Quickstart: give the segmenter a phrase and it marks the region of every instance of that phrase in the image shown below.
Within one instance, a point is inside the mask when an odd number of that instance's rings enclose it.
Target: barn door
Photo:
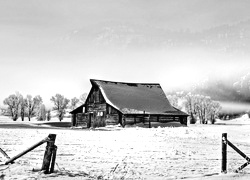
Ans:
[[[118,122],[121,126],[122,124],[122,114],[120,113],[118,113]]]
[[[76,126],[76,114],[72,114],[72,126]]]
[[[93,113],[89,113],[88,123],[86,124],[88,124],[87,128],[90,128],[91,126],[91,122],[93,118]]]

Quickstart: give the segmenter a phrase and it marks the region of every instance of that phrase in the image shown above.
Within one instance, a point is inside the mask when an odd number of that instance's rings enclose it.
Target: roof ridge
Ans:
[[[146,85],[160,85],[160,83],[139,83],[129,82],[125,82],[111,81],[104,80],[94,79],[90,79],[91,82],[98,81],[104,82],[107,83],[112,83],[127,84],[131,84]]]

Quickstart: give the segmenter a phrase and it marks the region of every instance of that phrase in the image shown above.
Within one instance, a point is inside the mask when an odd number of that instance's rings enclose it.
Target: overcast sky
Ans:
[[[178,87],[186,87],[210,77],[228,77],[232,74],[247,71],[250,67],[248,51],[241,51],[241,46],[237,46],[232,52],[222,50],[228,46],[228,40],[224,39],[220,40],[217,47],[209,46],[201,46],[192,42],[197,42],[196,38],[200,33],[210,29],[227,25],[237,26],[244,21],[244,27],[250,25],[247,21],[250,17],[250,1],[246,0],[237,1],[233,0],[131,0],[17,0],[0,0],[0,93],[0,105],[7,96],[18,91],[25,96],[29,94],[34,95],[41,95],[46,105],[50,103],[50,97],[58,93],[70,98],[77,97],[90,90],[89,78],[107,80],[131,82],[145,82],[160,83],[165,91]],[[188,40],[181,36],[182,32],[188,33]],[[244,41],[242,47],[250,41],[244,37]],[[178,43],[173,42],[173,39],[178,39]],[[209,37],[211,32],[203,37]],[[244,31],[243,27],[240,31]]]

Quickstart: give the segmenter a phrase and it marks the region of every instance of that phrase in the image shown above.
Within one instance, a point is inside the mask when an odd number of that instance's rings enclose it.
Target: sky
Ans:
[[[210,77],[216,78],[229,77],[233,74],[248,71],[250,66],[248,50],[249,42],[245,28],[249,28],[250,11],[249,13],[250,1],[246,0],[237,1],[233,0],[113,0],[35,0],[13,0],[9,1],[0,0],[0,106],[6,97],[18,91],[25,96],[29,94],[33,96],[40,95],[46,106],[51,106],[50,98],[58,93],[70,99],[89,92],[91,85],[88,79],[97,79],[127,82],[160,83],[164,90],[168,91],[175,88],[185,88]],[[233,26],[233,31],[243,33],[243,40],[238,41],[243,45],[235,44],[234,39],[216,39],[216,44],[208,44],[211,40],[207,37],[230,36],[225,25]],[[214,34],[210,30],[217,27],[221,27],[220,34]],[[207,42],[204,46],[203,40]],[[227,50],[229,46],[232,50]]]

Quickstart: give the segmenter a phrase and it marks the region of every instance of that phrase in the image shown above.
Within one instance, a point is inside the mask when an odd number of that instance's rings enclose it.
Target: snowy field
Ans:
[[[22,122],[14,123],[9,127],[1,126],[9,120],[4,119],[0,120],[0,146],[11,158],[47,136],[51,133],[57,134],[56,143],[58,147],[55,170],[55,174],[45,175],[40,171],[44,154],[45,144],[15,161],[15,163],[7,166],[3,165],[0,166],[0,179],[88,179],[177,179],[250,179],[250,165],[239,174],[232,172],[246,161],[228,146],[228,175],[220,174],[221,168],[221,136],[223,132],[228,133],[228,139],[250,157],[250,119],[245,116],[237,119],[225,122],[219,120],[217,125],[189,125],[188,127],[146,128],[109,128],[97,130],[76,129],[64,128],[50,128],[47,124],[41,129],[42,125],[36,126],[34,121],[32,126],[12,128],[17,124]],[[6,159],[0,153],[0,165],[5,163]]]

